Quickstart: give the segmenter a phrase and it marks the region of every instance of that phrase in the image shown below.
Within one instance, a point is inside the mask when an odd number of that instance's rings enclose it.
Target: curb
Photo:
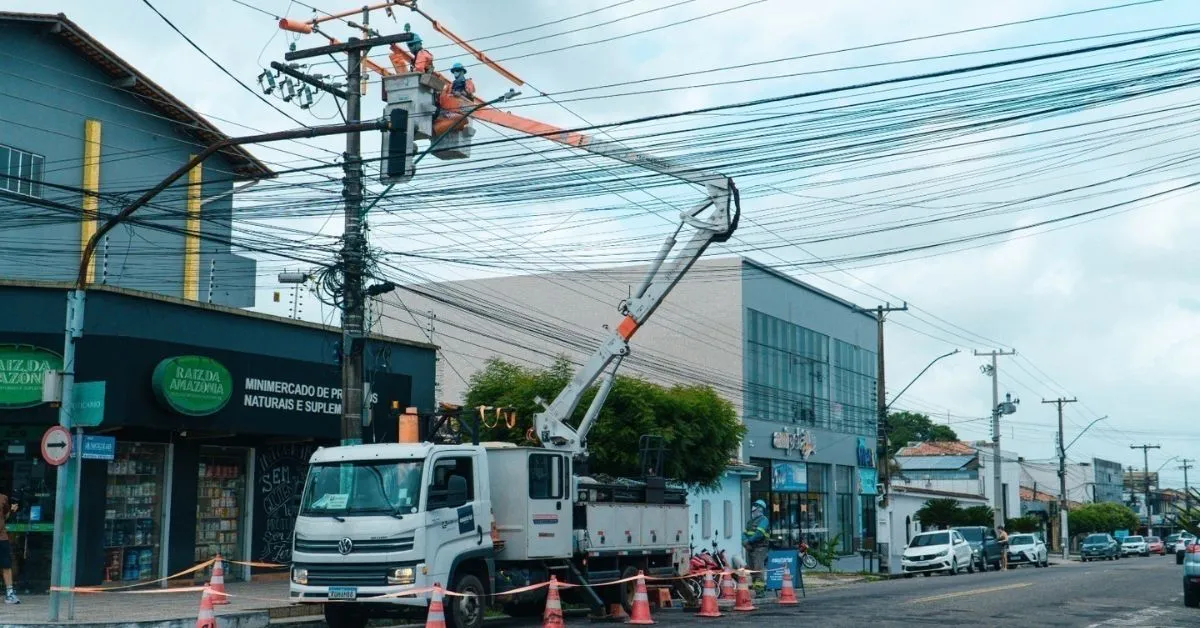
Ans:
[[[177,618],[135,621],[85,622],[76,621],[68,623],[60,622],[5,623],[0,624],[0,628],[41,628],[47,626],[69,626],[73,628],[194,628],[196,624],[196,618]],[[223,628],[267,628],[270,624],[270,617],[266,610],[222,613],[217,616],[218,624]]]

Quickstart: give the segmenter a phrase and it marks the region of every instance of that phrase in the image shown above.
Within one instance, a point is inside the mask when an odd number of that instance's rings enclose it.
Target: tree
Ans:
[[[1027,515],[1006,520],[1005,527],[1006,531],[1014,533],[1031,533],[1041,531],[1042,527],[1042,521],[1036,517]]]
[[[989,527],[993,524],[994,518],[994,511],[992,507],[985,505],[976,505],[961,510],[959,514],[959,523],[956,525],[967,526],[985,526]]]
[[[618,376],[597,420],[588,436],[591,472],[616,476],[640,477],[643,470],[638,468],[639,439],[644,434],[661,436],[668,451],[663,467],[664,475],[682,482],[715,488],[745,432],[732,405],[707,385],[662,387],[634,377]],[[565,358],[559,358],[549,369],[529,369],[498,359],[493,359],[471,377],[464,404],[466,411],[481,405],[514,407],[518,415],[511,429],[503,420],[484,426],[483,438],[527,445],[536,445],[536,436],[531,432],[533,414],[541,409],[533,403],[537,396],[551,401],[570,381],[574,369]],[[596,392],[595,386],[584,397],[569,422],[577,427]]]
[[[1139,520],[1135,512],[1125,505],[1108,502],[1085,504],[1068,512],[1068,530],[1071,535],[1078,535],[1094,533],[1111,533],[1117,530],[1127,529],[1135,529],[1139,524]]]
[[[1200,490],[1189,487],[1190,498],[1189,503],[1194,504],[1190,508],[1186,505],[1180,505],[1176,504],[1176,510],[1172,518],[1177,525],[1186,531],[1200,538]]]
[[[923,526],[929,526],[941,529],[948,528],[954,525],[958,525],[962,510],[957,500],[949,498],[939,498],[926,501],[921,508],[917,510],[915,514]]]
[[[887,422],[888,450],[889,456],[895,455],[898,450],[910,442],[929,441],[958,441],[958,436],[950,427],[933,423],[927,415],[905,411],[889,413]]]

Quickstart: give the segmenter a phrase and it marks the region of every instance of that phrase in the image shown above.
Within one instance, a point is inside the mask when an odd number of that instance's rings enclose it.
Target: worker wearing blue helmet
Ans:
[[[405,26],[405,32],[409,32],[412,36],[410,40],[406,42],[409,51],[413,57],[410,66],[410,71],[415,72],[424,73],[433,71],[433,56],[429,51],[423,48],[423,42],[419,34],[410,31],[410,27],[407,23]]]
[[[747,558],[752,575],[755,590],[761,592],[765,585],[765,569],[768,551],[770,523],[767,514],[767,503],[761,499],[756,499],[751,506],[751,516],[747,522],[743,535],[743,544],[746,550]]]
[[[472,79],[467,78],[467,71],[461,63],[455,62],[450,69],[453,79],[450,90],[454,96],[470,99],[474,96],[475,87]]]

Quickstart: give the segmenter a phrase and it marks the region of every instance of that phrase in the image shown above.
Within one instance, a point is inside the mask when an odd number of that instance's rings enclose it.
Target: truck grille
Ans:
[[[295,564],[294,567],[307,569],[308,577],[308,585],[317,586],[387,586],[386,579],[387,568],[397,566],[384,563],[338,563],[334,564]]]
[[[414,536],[390,539],[362,540],[352,540],[352,550],[349,554],[394,552],[411,551],[414,546]],[[297,537],[295,541],[295,550],[299,552],[314,553],[323,553],[334,554],[339,553],[339,539],[324,540],[308,539]]]

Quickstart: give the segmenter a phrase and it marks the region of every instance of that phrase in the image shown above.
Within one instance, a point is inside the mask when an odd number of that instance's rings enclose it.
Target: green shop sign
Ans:
[[[222,409],[232,397],[232,379],[228,370],[216,360],[201,356],[181,356],[165,359],[159,363],[153,372],[152,385],[156,396],[165,406],[178,413],[191,416],[203,416],[212,414]]]
[[[63,362],[60,355],[54,352],[29,345],[9,344],[0,344],[0,409],[16,409],[32,407],[42,404],[43,382],[45,371],[61,371]]]

